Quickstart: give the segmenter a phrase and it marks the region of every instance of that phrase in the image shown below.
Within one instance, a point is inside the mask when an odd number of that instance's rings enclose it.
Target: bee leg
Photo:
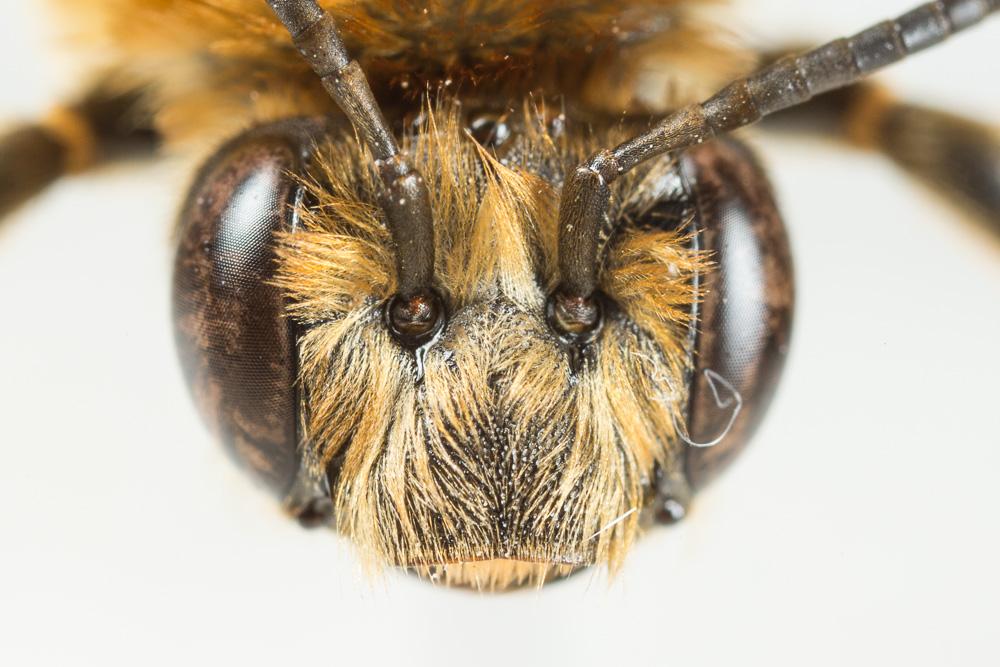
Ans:
[[[82,172],[96,165],[139,150],[151,150],[155,145],[156,137],[148,118],[141,111],[141,93],[134,89],[129,90],[111,85],[107,76],[74,103],[54,109],[42,120],[17,126],[0,137],[0,218],[38,193],[65,174]]]
[[[942,111],[896,100],[884,89],[876,85],[860,85],[844,93],[844,130],[849,140],[857,145],[878,150],[886,154],[902,167],[959,204],[973,211],[991,225],[995,232],[1000,233],[1000,128],[994,127]]]
[[[986,222],[995,232],[1000,233],[1000,129],[950,113],[898,100],[882,86],[872,83],[863,83],[823,95],[799,109],[790,110],[776,117],[774,121],[796,130],[805,130],[837,136],[858,147],[882,152],[904,169]]]

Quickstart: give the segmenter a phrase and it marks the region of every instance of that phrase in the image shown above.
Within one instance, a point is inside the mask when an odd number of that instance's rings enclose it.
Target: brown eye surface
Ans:
[[[297,450],[296,339],[292,321],[284,316],[284,297],[270,282],[276,270],[274,242],[275,232],[295,230],[294,206],[303,197],[303,188],[290,175],[303,172],[320,125],[297,119],[251,130],[226,144],[200,171],[183,209],[174,273],[174,320],[178,349],[192,393],[207,422],[240,462],[248,466],[279,493],[286,492],[298,468]]]
[[[715,141],[691,150],[685,157],[685,169],[696,204],[695,219],[701,247],[711,253],[716,266],[702,277],[703,299],[697,306],[698,323],[694,343],[695,366],[690,386],[688,430],[690,441],[701,444],[716,443],[709,447],[688,447],[686,468],[688,480],[696,488],[707,483],[744,448],[764,416],[781,375],[789,343],[794,301],[794,282],[791,255],[785,228],[774,200],[769,181],[749,150],[735,141]]]
[[[395,338],[406,347],[417,348],[429,343],[443,328],[445,321],[445,312],[442,300],[437,293],[432,291],[407,298],[397,294],[387,303],[385,314],[387,325]]]

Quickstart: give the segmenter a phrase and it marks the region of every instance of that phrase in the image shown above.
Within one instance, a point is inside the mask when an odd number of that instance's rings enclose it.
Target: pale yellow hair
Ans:
[[[516,124],[520,132],[505,166],[461,131],[457,112],[435,109],[407,146],[428,182],[436,226],[438,286],[448,305],[449,321],[443,335],[420,360],[394,342],[382,320],[382,305],[394,292],[392,249],[376,200],[377,179],[352,134],[336,139],[323,151],[314,186],[315,206],[304,212],[304,230],[283,237],[279,283],[291,298],[289,313],[308,328],[300,343],[305,435],[312,458],[323,471],[333,463],[340,473],[334,494],[338,527],[352,538],[370,562],[424,568],[445,564],[445,579],[500,587],[527,580],[536,581],[564,569],[597,562],[616,567],[634,538],[655,468],[678,471],[682,446],[674,429],[686,400],[683,379],[689,358],[685,345],[690,305],[696,297],[690,279],[704,259],[686,248],[684,233],[626,225],[612,246],[601,286],[617,306],[581,371],[571,372],[568,353],[546,325],[543,304],[555,277],[556,178],[601,138],[551,137],[538,112],[526,110]],[[616,191],[619,219],[647,211],[663,172],[676,166],[664,159],[624,179]]]

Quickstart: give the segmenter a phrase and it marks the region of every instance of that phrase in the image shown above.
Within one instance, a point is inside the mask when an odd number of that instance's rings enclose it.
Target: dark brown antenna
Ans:
[[[378,171],[385,186],[381,203],[395,247],[398,290],[386,313],[390,326],[399,338],[408,345],[419,346],[435,334],[443,322],[443,305],[432,287],[434,275],[434,229],[427,188],[421,175],[399,148],[374,97],[366,77],[359,64],[349,57],[334,21],[314,0],[268,0],[270,6],[291,35],[295,45],[320,78],[325,88],[352,123],[373,153]]]
[[[600,303],[593,296],[598,286],[603,237],[613,226],[608,219],[611,183],[634,167],[658,155],[692,146],[755,122],[771,113],[804,103],[819,94],[857,82],[874,71],[938,43],[957,32],[978,23],[1000,7],[1000,0],[942,0],[923,5],[892,21],[882,22],[848,39],[838,39],[798,57],[784,58],[748,77],[734,81],[704,103],[690,105],[675,112],[647,132],[610,150],[601,150],[567,176],[561,197],[559,219],[559,266],[561,283],[549,304],[550,320],[568,337],[580,339],[600,322]]]

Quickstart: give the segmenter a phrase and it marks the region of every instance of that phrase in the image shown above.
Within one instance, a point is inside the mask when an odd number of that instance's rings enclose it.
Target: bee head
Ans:
[[[558,196],[564,172],[615,131],[575,133],[537,109],[506,117],[502,142],[476,140],[475,128],[454,110],[429,109],[403,147],[426,179],[435,223],[434,287],[419,298],[401,301],[396,292],[394,246],[383,217],[381,180],[352,133],[335,136],[321,151],[310,176],[310,205],[301,211],[301,228],[280,238],[278,284],[289,299],[288,315],[298,323],[302,439],[316,465],[330,475],[337,524],[373,562],[412,568],[456,582],[502,587],[596,563],[617,566],[635,536],[658,474],[678,472],[683,463],[676,427],[686,402],[687,334],[696,289],[691,278],[706,260],[688,246],[690,217],[678,164],[669,160],[652,163],[616,184],[596,315],[548,298],[558,283]]]

